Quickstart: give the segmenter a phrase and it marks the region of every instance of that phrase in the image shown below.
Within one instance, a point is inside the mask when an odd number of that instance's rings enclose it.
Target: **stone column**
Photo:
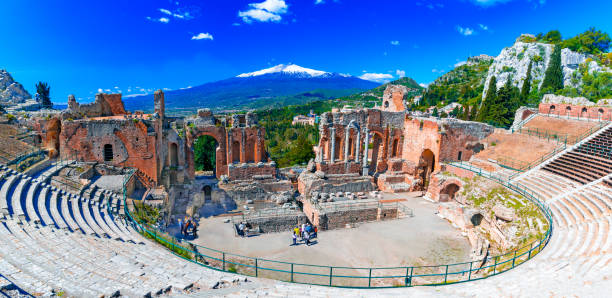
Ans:
[[[323,149],[324,151],[323,146],[321,141],[319,142],[318,151],[318,162],[321,163],[324,161],[323,154]]]
[[[246,149],[245,151],[246,145],[246,138],[245,129],[243,128],[241,128],[242,138],[241,137],[240,150],[240,161],[241,163],[245,163],[246,161]]]
[[[336,140],[335,132],[335,128],[333,127],[332,127],[329,129],[331,134],[331,146],[330,163],[333,164],[335,160],[335,138]]]
[[[361,131],[357,130],[357,137],[355,142],[355,146],[354,159],[356,163],[359,163],[359,159],[360,145],[360,132]]]
[[[369,170],[368,165],[368,149],[369,151],[368,145],[369,147],[370,130],[367,128],[365,130],[364,155],[363,158],[363,168],[362,175],[364,176],[368,175]]]
[[[347,162],[349,161],[349,152],[350,148],[349,147],[350,131],[350,127],[346,127],[348,128],[345,130],[345,144],[344,153],[344,161]]]
[[[233,163],[233,159],[231,147],[232,145],[232,136],[229,130],[227,132],[227,147],[226,145],[227,164],[229,164]]]

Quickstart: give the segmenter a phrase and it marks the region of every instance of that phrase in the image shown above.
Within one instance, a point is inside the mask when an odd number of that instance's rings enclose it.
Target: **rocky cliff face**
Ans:
[[[497,89],[501,88],[508,79],[512,79],[512,84],[517,87],[521,88],[526,77],[529,63],[533,60],[532,71],[532,86],[541,86],[545,72],[550,62],[550,59],[554,46],[550,44],[540,43],[526,43],[521,41],[517,41],[510,47],[504,48],[501,52],[495,59],[488,72],[483,93],[483,98],[485,98],[490,78],[495,76],[497,80]],[[561,54],[561,59],[564,77],[564,85],[575,87],[571,77],[578,68],[580,64],[585,63],[588,57],[585,54],[574,52],[564,47]],[[589,72],[600,71],[611,71],[602,67],[594,61],[588,62]],[[580,85],[580,78],[577,79],[578,85]]]
[[[15,104],[24,102],[32,97],[24,88],[20,83],[14,81],[11,75],[5,70],[0,70],[0,104]]]

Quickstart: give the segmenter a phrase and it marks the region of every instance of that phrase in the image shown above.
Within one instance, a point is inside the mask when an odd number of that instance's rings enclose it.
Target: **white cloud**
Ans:
[[[401,43],[397,40],[393,40],[389,43],[394,46],[397,46]]]
[[[432,69],[432,72],[435,73],[442,73],[445,71],[442,69],[437,69],[436,68]]]
[[[199,34],[192,36],[191,40],[202,40],[204,39],[213,40],[213,36],[209,33],[199,33]]]
[[[157,18],[146,17],[148,21],[149,20],[154,22],[167,23],[169,22],[169,19],[165,17]]]
[[[479,26],[482,30],[487,31],[489,29],[488,26],[481,24],[479,24]]]
[[[235,22],[231,24],[233,25],[231,26],[240,26],[240,23]]]
[[[505,3],[510,1],[512,0],[472,0],[473,3],[480,6],[486,6],[484,7],[493,6],[498,4]]]
[[[464,28],[460,26],[457,26],[457,31],[461,34],[465,36],[469,36],[474,34],[475,32],[474,30],[468,27]]]
[[[466,64],[466,61],[461,61],[456,63],[455,62],[454,67],[458,67],[463,65]]]
[[[404,70],[399,70],[399,69],[395,71],[396,75],[401,78],[401,77],[405,77],[406,73]]]
[[[325,3],[324,0],[315,0],[315,5],[320,4],[324,4]]]
[[[199,8],[195,7],[191,7],[189,8],[178,8],[177,10],[173,11],[167,9],[161,8],[158,9],[161,13],[178,19],[189,20],[193,19],[198,12],[199,12]]]
[[[424,88],[427,88],[429,84],[423,83],[419,83],[420,86]]]
[[[252,23],[253,21],[266,22],[280,22],[282,19],[282,15],[287,13],[288,7],[284,0],[265,0],[264,2],[258,3],[253,3],[249,4],[250,9],[246,11],[239,11],[238,16],[242,18],[245,23]]]
[[[362,75],[359,78],[380,83],[384,83],[389,82],[392,78],[393,80],[393,75],[389,74],[381,73],[366,73]]]

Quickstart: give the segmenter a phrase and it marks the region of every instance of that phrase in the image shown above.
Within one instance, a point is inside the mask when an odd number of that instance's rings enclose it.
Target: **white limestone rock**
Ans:
[[[509,78],[512,78],[512,85],[521,88],[527,75],[527,71],[530,61],[534,61],[532,68],[532,89],[534,80],[538,82],[538,88],[540,88],[553,51],[554,46],[550,44],[540,43],[528,43],[517,41],[512,46],[504,48],[501,52],[495,59],[488,72],[482,97],[485,98],[490,79],[495,75],[497,89],[501,88]],[[588,57],[587,55],[580,53],[574,52],[566,48],[561,51],[561,61],[564,78],[564,86],[579,87],[580,83],[573,85],[572,78],[574,72],[578,69],[579,65],[585,63]],[[596,61],[590,61],[588,65],[588,70],[590,73],[603,71],[610,72],[611,70],[601,66]],[[577,81],[580,82],[580,76]],[[539,58],[534,57],[539,56]]]
[[[558,104],[567,104],[583,106],[592,106],[596,104],[583,97],[568,97],[560,95],[549,94],[545,94],[541,102],[543,103]]]

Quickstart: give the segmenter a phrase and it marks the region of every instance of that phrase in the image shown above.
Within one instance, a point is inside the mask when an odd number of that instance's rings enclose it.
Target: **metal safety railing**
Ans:
[[[519,168],[517,173],[512,174],[508,179],[512,179],[520,174],[533,168],[540,164],[546,160],[567,149],[567,142],[561,144],[550,152],[531,162],[527,165],[521,168]],[[579,135],[574,137],[569,143],[573,144],[577,144],[594,133],[598,131],[607,126],[610,122],[601,122],[596,125],[584,131]],[[581,144],[579,148],[587,144]]]
[[[495,181],[510,189],[520,193],[536,205],[545,216],[548,222],[548,228],[543,236],[534,241],[505,253],[480,260],[449,264],[425,266],[367,267],[347,267],[304,264],[272,260],[235,254],[191,243],[161,232],[150,225],[136,220],[130,212],[127,202],[127,192],[124,186],[123,199],[124,211],[130,224],[146,237],[154,240],[167,248],[174,254],[184,259],[211,269],[258,277],[268,278],[296,283],[336,287],[365,288],[408,287],[426,285],[440,285],[464,282],[481,279],[502,273],[524,263],[542,251],[549,241],[552,234],[552,215],[547,205],[539,198],[537,194],[520,184],[514,184],[509,181],[464,164],[452,164],[470,171]]]

